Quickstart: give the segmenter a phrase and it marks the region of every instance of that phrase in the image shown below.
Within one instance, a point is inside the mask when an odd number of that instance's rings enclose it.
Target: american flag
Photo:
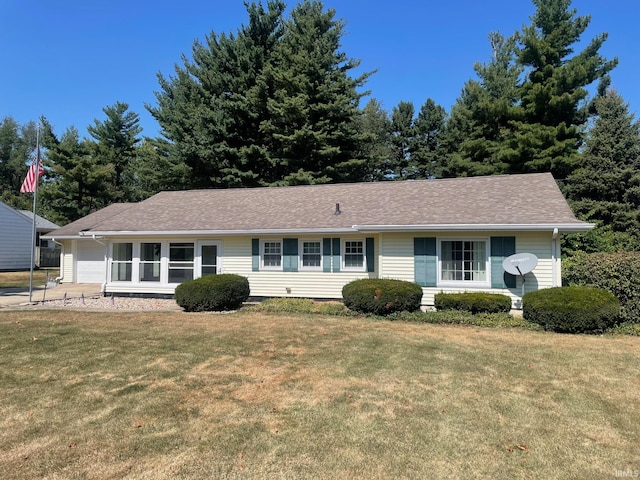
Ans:
[[[40,150],[38,147],[35,160],[29,168],[27,175],[19,191],[22,193],[34,192],[37,188],[38,178],[44,174],[44,169],[41,162]]]

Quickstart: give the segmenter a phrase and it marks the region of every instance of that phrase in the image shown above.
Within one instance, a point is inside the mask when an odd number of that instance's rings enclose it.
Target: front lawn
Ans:
[[[0,288],[28,288],[30,283],[30,271],[19,271],[15,272],[0,272]],[[47,270],[35,270],[33,274],[33,286],[41,286],[45,284],[47,277]]]
[[[410,478],[575,479],[615,478],[618,473],[640,471],[640,338],[620,336],[572,336],[533,331],[406,323],[347,317],[253,313],[219,314],[58,311],[34,310],[0,312],[0,470],[4,479],[58,478],[113,479],[306,478]]]

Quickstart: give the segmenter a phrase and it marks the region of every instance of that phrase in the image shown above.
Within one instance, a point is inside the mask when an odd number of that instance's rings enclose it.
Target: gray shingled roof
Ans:
[[[113,234],[117,232],[201,232],[336,231],[353,231],[356,224],[360,230],[386,230],[394,228],[408,230],[407,226],[430,228],[445,226],[471,229],[497,225],[521,230],[528,226],[548,227],[556,226],[565,231],[587,230],[591,225],[577,221],[550,173],[431,180],[259,188],[176,191],[162,192],[111,215],[113,205],[50,234],[57,237],[88,229],[87,233]],[[341,215],[335,215],[336,204],[340,205]]]
[[[38,231],[47,232],[55,230],[60,228],[58,225],[36,214],[36,230]],[[33,212],[28,210],[19,210],[19,212],[28,218],[32,223],[33,219]]]
[[[122,213],[137,204],[131,203],[116,203],[79,219],[64,226],[48,234],[45,238],[53,237],[58,238],[78,236],[82,231],[88,231],[115,216]]]

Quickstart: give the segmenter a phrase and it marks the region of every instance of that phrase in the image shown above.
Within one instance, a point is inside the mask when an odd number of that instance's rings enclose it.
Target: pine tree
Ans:
[[[43,203],[46,211],[51,212],[50,220],[63,224],[73,221],[106,206],[111,203],[111,196],[108,191],[115,172],[113,163],[106,165],[98,162],[93,154],[96,144],[87,139],[80,139],[77,129],[73,127],[69,127],[58,140],[46,118],[44,122],[42,144],[46,151],[44,163],[47,181],[43,183],[41,190]]]
[[[268,103],[270,118],[260,126],[273,136],[275,168],[284,174],[276,184],[326,183],[353,179],[353,172],[362,169],[366,162],[365,158],[358,158],[361,140],[358,136],[359,101],[362,95],[356,89],[363,84],[369,74],[353,78],[348,75],[361,62],[349,58],[339,49],[345,22],[335,19],[335,9],[324,10],[323,4],[318,1],[304,0],[293,9],[285,27],[285,33],[278,46],[272,67],[269,71],[275,88],[273,96]]]
[[[411,148],[414,142],[414,119],[415,109],[412,102],[402,101],[393,108],[391,116],[391,140],[392,152],[390,160],[387,167],[387,176],[397,180],[404,180],[410,178],[411,174],[410,170]]]
[[[360,138],[362,138],[361,151],[358,157],[366,159],[366,162],[360,170],[354,170],[355,181],[364,181],[368,182],[384,180],[388,161],[391,155],[391,123],[387,111],[383,109],[381,102],[375,99],[370,99],[363,109],[362,114],[358,117],[359,133]]]
[[[109,193],[112,201],[129,201],[136,196],[136,184],[135,173],[137,166],[137,157],[136,148],[142,139],[138,135],[143,131],[139,124],[139,115],[128,110],[128,104],[117,101],[114,105],[103,108],[107,118],[103,121],[95,120],[93,125],[87,127],[88,132],[96,141],[92,154],[95,161],[105,166],[111,166],[114,172]]]
[[[580,159],[580,167],[567,178],[565,192],[577,216],[583,220],[597,223],[597,228],[589,234],[575,237],[570,248],[591,251],[599,250],[636,249],[640,246],[640,126],[629,111],[629,106],[615,90],[612,89],[595,99],[594,106],[596,117],[594,124],[587,137],[584,151]]]
[[[236,35],[209,33],[204,44],[199,41],[194,42],[191,61],[183,55],[182,66],[175,65],[175,76],[167,78],[158,74],[161,91],[155,93],[159,105],[146,107],[160,124],[162,134],[169,142],[171,156],[188,168],[191,188],[266,185],[280,176],[271,156],[273,151],[272,136],[265,133],[261,125],[269,116],[267,102],[273,95],[273,86],[266,72],[283,32],[283,12],[286,6],[281,0],[267,1],[267,10],[260,4],[247,4],[249,23],[239,29]]]
[[[522,87],[520,106],[523,118],[514,121],[515,133],[511,146],[514,152],[510,172],[530,172],[551,171],[556,178],[566,178],[577,166],[578,153],[582,137],[581,133],[588,116],[586,87],[604,76],[616,66],[617,60],[608,61],[600,55],[599,50],[608,37],[606,33],[598,35],[579,53],[574,55],[574,45],[578,43],[590,22],[590,16],[576,16],[578,10],[570,8],[571,0],[533,0],[536,10],[530,25],[524,27],[518,38],[520,45],[517,52],[519,64],[525,68],[526,79]]]
[[[410,148],[409,178],[416,179],[426,179],[434,177],[438,167],[438,163],[443,153],[442,142],[443,133],[446,116],[446,110],[441,106],[436,104],[434,100],[429,98],[425,102],[421,108],[415,121],[414,119],[412,140]]]

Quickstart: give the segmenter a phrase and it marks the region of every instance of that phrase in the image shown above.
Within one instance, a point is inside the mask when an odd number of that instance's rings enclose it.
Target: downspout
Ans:
[[[552,287],[558,287],[557,276],[557,246],[558,228],[554,228],[552,235],[551,251],[552,255]]]
[[[51,238],[53,242],[61,247],[60,262],[60,275],[57,277],[55,279],[56,284],[60,283],[64,278],[64,259],[65,257],[64,252],[65,254],[64,244],[55,240],[55,238]]]
[[[104,257],[105,265],[105,280],[102,285],[101,288],[101,292],[103,295],[105,294],[106,286],[108,279],[108,259],[107,244],[102,242],[98,240],[95,234],[92,234],[92,239],[101,245],[105,246],[105,253]]]

